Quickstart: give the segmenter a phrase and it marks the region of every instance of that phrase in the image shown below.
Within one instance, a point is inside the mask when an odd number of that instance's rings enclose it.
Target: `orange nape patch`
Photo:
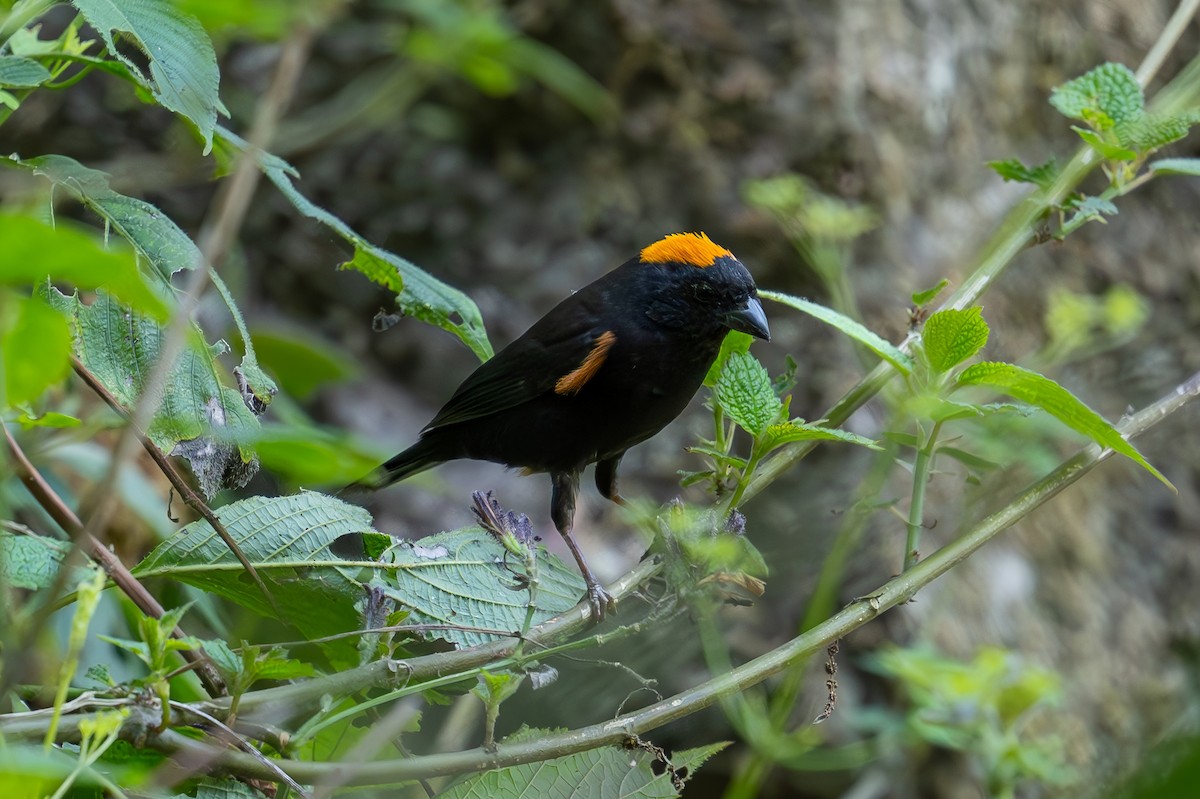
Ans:
[[[608,352],[617,340],[615,335],[611,330],[603,333],[596,339],[591,350],[582,361],[579,366],[557,380],[554,386],[555,393],[565,396],[578,393],[584,386],[597,372],[605,361]]]
[[[720,257],[733,257],[729,250],[711,241],[705,233],[681,233],[671,234],[641,250],[639,259],[641,263],[683,263],[703,268],[710,266]]]

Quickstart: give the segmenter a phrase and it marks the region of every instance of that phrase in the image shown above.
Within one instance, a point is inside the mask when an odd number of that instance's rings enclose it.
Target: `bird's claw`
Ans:
[[[616,611],[617,603],[616,598],[597,582],[589,582],[587,590],[586,599],[591,610],[593,618],[597,623],[604,620],[607,611]]]

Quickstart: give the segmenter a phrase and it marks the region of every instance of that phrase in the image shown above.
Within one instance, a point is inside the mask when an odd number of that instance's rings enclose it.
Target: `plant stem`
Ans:
[[[937,441],[942,422],[937,422],[933,426],[926,439],[916,452],[913,474],[913,483],[907,529],[905,551],[903,561],[903,570],[908,572],[919,560],[919,543],[921,531],[924,525],[924,509],[926,490],[936,453]]]

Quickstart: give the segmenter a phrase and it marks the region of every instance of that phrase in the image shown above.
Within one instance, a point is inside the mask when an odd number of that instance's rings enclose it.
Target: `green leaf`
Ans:
[[[0,86],[15,88],[31,88],[39,86],[52,78],[51,73],[39,63],[31,59],[18,56],[6,55],[0,55]]]
[[[1081,198],[1077,197],[1067,204],[1067,208],[1075,211],[1068,224],[1075,225],[1088,221],[1094,221],[1105,222],[1104,216],[1113,216],[1118,213],[1118,209],[1111,201],[1095,196],[1085,196]]]
[[[806,313],[836,328],[865,346],[892,365],[903,374],[909,374],[912,369],[912,359],[896,347],[858,322],[831,309],[804,299],[773,291],[759,290],[760,297],[781,303]]]
[[[241,487],[258,468],[252,451],[239,441],[253,435],[259,427],[258,418],[249,410],[238,391],[224,384],[216,357],[222,346],[211,347],[204,343],[199,328],[193,325],[191,338],[168,375],[160,405],[146,434],[164,453],[187,457],[205,493],[211,496],[223,487]],[[65,296],[53,288],[47,293],[52,304],[69,315],[72,321],[75,353],[90,372],[96,376],[126,410],[133,410],[145,388],[145,381],[159,358],[164,336],[163,328],[154,320],[120,306],[107,292],[98,292],[92,304],[86,306],[77,295]]]
[[[284,476],[301,485],[324,485],[343,484],[369,473],[380,461],[380,451],[367,447],[345,432],[325,429],[303,424],[265,424],[258,431],[240,440],[257,454],[264,468],[276,474]]]
[[[704,385],[710,388],[714,387],[729,358],[732,353],[748,353],[754,338],[748,334],[737,331],[730,331],[724,339],[717,357],[709,369],[704,380]]]
[[[1034,167],[1027,166],[1020,160],[1016,158],[1004,160],[991,161],[986,164],[1006,181],[1030,183],[1044,188],[1055,180],[1059,172],[1056,160],[1052,158],[1044,163]]]
[[[359,370],[349,352],[308,330],[297,326],[288,328],[278,327],[257,327],[253,329],[253,340],[260,362],[280,383],[289,396],[304,401],[320,388],[355,377]]]
[[[937,284],[930,288],[922,291],[915,292],[911,295],[912,303],[916,306],[921,307],[926,305],[939,295],[942,291],[949,283],[948,279],[942,278]]]
[[[938,372],[944,372],[972,357],[988,342],[989,328],[982,316],[981,308],[977,306],[967,309],[946,309],[933,314],[925,321],[921,334],[925,352],[931,366]]]
[[[1173,490],[1174,486],[1131,445],[1123,438],[1117,429],[1063,387],[1046,377],[1012,364],[992,362],[982,362],[969,367],[958,376],[958,385],[981,385],[990,387],[1042,409],[1073,429],[1090,438],[1098,444],[1132,459]]]
[[[1193,117],[1185,115],[1175,116],[1151,116],[1147,115],[1116,126],[1113,132],[1120,143],[1141,153],[1148,153],[1187,136],[1191,126],[1196,121]]]
[[[415,541],[402,541],[384,554],[383,561],[389,574],[374,581],[387,595],[413,611],[412,618],[414,622],[455,624],[508,631],[522,629],[527,613],[530,593],[522,587],[524,568],[505,554],[503,546],[481,529],[473,527],[440,533]],[[535,599],[534,624],[573,608],[584,594],[585,585],[577,570],[567,566],[539,545],[537,551],[538,584]],[[460,647],[467,647],[495,640],[495,636],[467,629],[450,629],[429,633]]]
[[[1200,158],[1168,158],[1149,163],[1149,170],[1155,174],[1172,175],[1200,176]]]
[[[255,496],[215,509],[216,514],[263,579],[290,623],[306,634],[314,637],[355,629],[362,623],[355,604],[363,597],[363,588],[356,578],[361,567],[348,565],[328,548],[341,536],[358,533],[375,534],[367,510],[312,491],[294,495],[274,498]],[[270,618],[276,614],[255,584],[245,576],[242,565],[208,523],[200,519],[180,529],[147,555],[133,571],[140,578],[163,576],[217,594]]]
[[[1089,129],[1073,126],[1072,128],[1080,138],[1091,146],[1104,158],[1111,161],[1131,161],[1137,158],[1136,152],[1121,145],[1113,142],[1101,135]]]
[[[367,241],[336,216],[311,202],[298,191],[292,180],[299,175],[293,167],[281,159],[266,153],[256,152],[255,156],[264,174],[302,214],[327,226],[355,247],[355,257],[340,268],[356,268],[375,281],[398,293],[396,301],[400,311],[455,334],[482,360],[487,360],[493,353],[478,308],[469,297],[435,278],[412,263]],[[248,146],[246,142],[224,128],[217,127],[218,142],[237,151],[245,151]]]
[[[783,411],[783,404],[774,391],[768,372],[757,359],[747,353],[732,351],[715,385],[714,394],[717,403],[732,420],[756,438],[762,435],[768,426],[778,420]]]
[[[65,428],[81,426],[81,420],[69,415],[51,411],[36,415],[24,411],[16,420],[24,429],[31,429],[36,427],[57,428]]]
[[[218,112],[229,116],[219,99],[219,71],[213,46],[203,28],[195,18],[181,12],[166,0],[72,0],[74,4],[101,36],[109,52],[137,76],[158,102],[166,108],[185,117],[195,125],[205,144],[205,155],[211,150]],[[145,75],[140,66],[117,47],[113,36],[114,32],[120,35],[123,42],[136,46],[148,61],[150,75]]]
[[[1143,116],[1145,104],[1142,89],[1133,72],[1124,65],[1110,62],[1101,65],[1083,75],[1055,88],[1049,102],[1061,113],[1069,118],[1083,120],[1094,119],[1102,115],[1115,124]]]
[[[82,289],[104,288],[133,308],[162,320],[167,317],[167,306],[163,299],[148,286],[138,269],[134,254],[117,246],[104,247],[86,229],[61,219],[53,228],[32,217],[0,213],[0,251],[5,255],[0,262],[0,284],[26,287],[43,283],[47,277],[54,281],[63,281]]]
[[[107,174],[87,167],[68,157],[59,155],[49,155],[15,162],[74,194],[81,202],[100,216],[118,233],[129,241],[141,256],[147,260],[166,279],[180,270],[196,268],[201,262],[201,254],[193,242],[173,221],[154,206],[141,200],[120,194],[110,188]]]
[[[605,747],[556,758],[472,775],[456,783],[439,795],[439,799],[543,799],[547,797],[637,799],[668,799],[679,795],[661,763],[656,765],[654,756],[643,749]],[[729,745],[723,742],[674,753],[671,757],[672,766],[678,771],[686,769],[689,778],[710,758]],[[533,740],[553,732],[526,728],[506,739],[505,743]]]
[[[0,530],[0,579],[7,587],[34,590],[46,588],[53,583],[64,558],[70,549],[68,542],[37,535],[15,535]]]
[[[70,370],[71,334],[66,317],[39,297],[25,297],[9,292],[0,292],[0,307],[4,317],[0,323],[0,407],[9,407],[32,402],[38,399],[46,389],[62,381]]]
[[[810,424],[798,419],[768,426],[761,440],[766,452],[789,443],[804,440],[825,440],[856,444],[875,450],[882,450],[876,441],[843,430]]]

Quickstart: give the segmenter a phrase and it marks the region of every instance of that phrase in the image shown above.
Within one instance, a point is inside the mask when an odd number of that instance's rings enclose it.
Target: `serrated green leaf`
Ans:
[[[471,776],[455,784],[439,795],[439,799],[662,799],[678,796],[668,773],[654,774],[654,759],[646,750],[605,747],[558,758],[490,771]],[[686,768],[690,777],[710,758],[729,745],[722,742],[675,753],[670,760],[677,771]],[[526,729],[506,739],[506,743],[533,739],[550,731]]]
[[[51,73],[46,68],[36,61],[25,57],[9,55],[0,55],[0,86],[12,88],[31,88],[39,86],[52,78]]]
[[[205,144],[205,155],[211,150],[218,112],[228,115],[218,97],[219,71],[212,44],[203,28],[195,18],[179,10],[166,0],[71,0],[91,26],[99,32],[110,54],[126,66],[164,107],[185,117],[195,125]],[[145,75],[137,63],[121,52],[114,40],[114,32],[120,35],[123,41],[135,45],[148,60],[149,76]]]
[[[167,304],[146,282],[138,270],[134,253],[111,243],[106,248],[84,228],[66,220],[60,220],[52,227],[32,217],[0,213],[0,251],[5,255],[0,261],[0,284],[24,287],[40,285],[48,278],[56,282],[63,281],[81,289],[104,288],[133,308],[164,320],[168,314]]]
[[[1117,125],[1113,131],[1120,143],[1141,153],[1151,152],[1168,144],[1186,137],[1194,120],[1187,116],[1145,116]]]
[[[1094,131],[1074,125],[1072,128],[1082,140],[1087,143],[1101,155],[1104,159],[1112,161],[1131,161],[1137,158],[1137,152],[1107,139]]]
[[[731,352],[714,388],[714,397],[729,418],[755,437],[761,436],[768,426],[777,421],[783,411],[783,403],[774,392],[769,374],[759,361],[748,353]]]
[[[355,629],[362,623],[355,605],[363,597],[363,589],[357,578],[361,567],[348,565],[330,550],[330,545],[341,536],[359,533],[374,533],[367,510],[312,491],[294,495],[274,498],[255,496],[215,509],[216,514],[265,583],[289,622],[306,634],[314,637]],[[180,529],[152,551],[133,571],[140,578],[163,576],[217,594],[267,617],[274,617],[274,611],[252,580],[247,579],[242,565],[206,520],[199,520]]]
[[[1074,225],[1082,221],[1094,221],[1105,222],[1105,216],[1113,216],[1118,213],[1118,209],[1111,201],[1095,196],[1087,196],[1080,198],[1075,198],[1066,206],[1075,211],[1068,223]]]
[[[520,630],[526,618],[529,594],[521,585],[523,566],[506,555],[503,546],[478,527],[438,533],[415,542],[405,541],[389,549],[383,558],[389,575],[374,582],[390,597],[413,611],[412,618],[416,622],[455,624],[504,630]],[[583,596],[585,585],[577,570],[564,564],[539,545],[537,552],[538,585],[535,602],[534,624],[575,607]],[[494,640],[494,636],[470,630],[449,629],[430,634],[464,648]]]
[[[932,314],[925,322],[921,333],[925,354],[931,366],[938,372],[945,372],[978,353],[987,342],[990,330],[982,315],[982,309],[976,306],[966,309],[947,309]]]
[[[1102,115],[1115,124],[1139,117],[1144,113],[1145,104],[1142,89],[1133,72],[1124,65],[1110,62],[1101,65],[1083,75],[1055,88],[1050,99],[1051,104],[1061,113],[1069,118],[1084,120]]]
[[[238,441],[252,437],[259,427],[258,418],[250,412],[238,391],[224,384],[214,349],[203,343],[200,328],[193,326],[191,339],[168,374],[159,408],[146,434],[165,453],[187,457],[205,493],[211,496],[224,487],[242,487],[258,467],[252,450]],[[86,306],[76,295],[66,296],[51,288],[48,292],[49,302],[71,317],[76,355],[127,410],[134,409],[145,387],[145,381],[159,358],[164,331],[156,321],[122,307],[106,292],[98,292],[92,304]]]
[[[1149,163],[1149,170],[1157,174],[1172,175],[1200,176],[1200,158],[1168,158]]]
[[[1043,164],[1033,167],[1026,166],[1020,159],[1014,158],[1003,160],[991,161],[986,164],[1006,181],[1030,183],[1044,188],[1054,181],[1059,171],[1056,160],[1052,158]]]
[[[0,530],[0,579],[6,587],[36,590],[48,587],[53,583],[63,560],[70,548],[67,542],[36,535],[15,535]]]
[[[129,241],[141,256],[165,278],[169,278],[179,270],[196,268],[201,262],[201,253],[192,241],[173,221],[154,206],[142,200],[123,195],[109,188],[109,174],[89,168],[66,156],[49,155],[15,162],[74,194],[82,203],[106,220],[112,229]]]
[[[766,452],[789,443],[804,440],[825,440],[856,444],[875,450],[881,450],[879,444],[874,440],[842,430],[805,423],[801,420],[793,420],[770,425],[762,437],[762,443]]]
[[[70,371],[71,333],[65,316],[38,296],[26,297],[14,293],[0,292],[0,309],[5,317],[0,324],[0,408],[30,403],[38,399],[46,389],[62,381]]]
[[[922,291],[915,292],[911,295],[912,303],[916,306],[921,307],[927,304],[939,295],[942,291],[949,283],[948,279],[942,278],[937,284],[930,288]]]
[[[709,369],[704,380],[704,386],[713,388],[731,353],[748,353],[754,338],[748,334],[737,331],[730,331],[723,341],[718,355]]]
[[[255,152],[254,156],[263,172],[300,213],[327,226],[355,247],[355,257],[339,267],[360,270],[374,281],[397,292],[396,302],[401,312],[453,333],[482,360],[490,358],[493,352],[477,306],[466,294],[444,283],[405,259],[368,242],[339,218],[308,200],[294,185],[293,180],[299,174],[289,163],[267,153]],[[244,140],[218,125],[218,144],[235,152],[247,151],[248,145]]]
[[[808,314],[836,328],[865,346],[892,365],[903,374],[910,374],[912,367],[911,358],[896,347],[858,322],[831,309],[804,299],[773,291],[759,290],[760,297],[784,304]]]
[[[1090,438],[1098,444],[1132,459],[1173,490],[1174,486],[1131,445],[1123,438],[1117,429],[1067,390],[1047,377],[1009,363],[983,362],[969,367],[958,376],[958,385],[980,385],[990,387],[1042,409],[1073,429]]]

